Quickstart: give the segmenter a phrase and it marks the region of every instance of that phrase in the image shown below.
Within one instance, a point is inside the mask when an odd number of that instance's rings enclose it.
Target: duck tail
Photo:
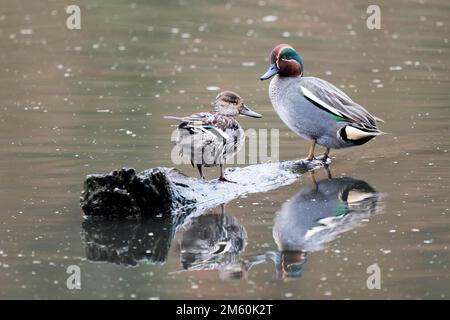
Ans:
[[[184,121],[182,117],[170,116],[165,116],[162,118],[167,119],[180,121]]]
[[[381,135],[386,134],[378,129],[374,129],[368,130],[364,128],[359,128],[349,125],[348,125],[339,130],[340,137],[345,141],[347,141],[352,142],[357,145],[363,144],[375,137]]]
[[[377,122],[382,123],[386,122],[382,119],[378,117],[374,116],[374,118]]]

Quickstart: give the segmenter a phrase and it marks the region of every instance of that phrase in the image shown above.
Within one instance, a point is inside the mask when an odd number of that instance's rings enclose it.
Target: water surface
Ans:
[[[0,195],[0,298],[150,299],[193,298],[357,299],[361,298],[406,299],[448,298],[450,294],[449,269],[450,187],[449,136],[450,132],[449,29],[450,5],[445,1],[381,1],[382,30],[368,30],[365,23],[367,3],[352,4],[346,1],[158,1],[81,1],[82,29],[78,32],[65,29],[65,7],[70,1],[3,1],[0,16]],[[308,174],[292,185],[271,192],[246,196],[192,219],[175,231],[163,220],[97,225],[84,221],[78,202],[83,181],[88,173],[104,173],[125,165],[140,170],[157,166],[172,166],[170,137],[173,127],[161,119],[164,114],[182,115],[207,110],[218,88],[238,91],[255,111],[265,114],[262,120],[238,118],[244,128],[280,129],[280,160],[305,157],[309,145],[287,129],[274,112],[267,96],[268,83],[257,80],[267,67],[270,48],[285,41],[300,50],[305,63],[305,73],[331,81],[385,122],[381,128],[388,134],[357,148],[332,152],[331,181],[324,169],[316,173],[317,190]],[[67,290],[65,269],[75,263],[82,271],[82,290]],[[367,267],[375,263],[381,268],[381,290],[366,289]],[[313,216],[331,223],[331,228],[322,230]],[[196,174],[189,165],[179,166],[184,173]],[[207,169],[207,176],[214,178],[217,170]],[[290,254],[281,254],[286,245]]]

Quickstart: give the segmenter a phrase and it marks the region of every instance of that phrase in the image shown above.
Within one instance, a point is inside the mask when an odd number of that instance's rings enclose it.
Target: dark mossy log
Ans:
[[[86,216],[118,217],[139,216],[177,215],[181,213],[187,214],[203,212],[220,204],[226,203],[242,195],[250,193],[264,192],[293,183],[302,173],[318,169],[330,163],[329,158],[327,162],[316,160],[308,162],[302,161],[287,161],[276,163],[257,164],[244,167],[227,168],[226,173],[226,178],[236,183],[224,182],[216,180],[208,181],[193,177],[189,177],[174,168],[154,168],[138,173],[133,169],[127,168],[118,169],[108,174],[94,174],[87,177],[81,199],[81,207]]]

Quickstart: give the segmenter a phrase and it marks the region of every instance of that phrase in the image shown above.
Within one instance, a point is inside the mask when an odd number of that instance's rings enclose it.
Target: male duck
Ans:
[[[336,149],[362,145],[377,136],[383,134],[377,127],[377,122],[384,121],[372,115],[366,110],[353,101],[343,92],[325,80],[313,77],[303,77],[304,66],[302,58],[294,48],[287,44],[280,44],[271,51],[271,62],[268,71],[259,79],[266,80],[274,76],[269,87],[269,94],[273,107],[283,122],[293,131],[303,138],[312,141],[307,160],[315,160],[314,151],[316,143],[327,148],[322,160],[327,160],[331,148]]]
[[[233,156],[240,148],[244,140],[244,131],[241,126],[235,118],[238,114],[261,119],[262,115],[253,111],[244,104],[243,100],[238,94],[231,91],[223,91],[217,95],[216,100],[212,103],[213,111],[198,113],[185,117],[180,117],[166,116],[165,119],[174,119],[180,121],[179,130],[179,134],[175,142],[178,147],[179,155],[187,158],[193,166],[196,165],[201,178],[204,179],[202,166],[220,166],[220,172],[219,181],[226,181],[231,182],[224,177],[224,165],[225,161]]]

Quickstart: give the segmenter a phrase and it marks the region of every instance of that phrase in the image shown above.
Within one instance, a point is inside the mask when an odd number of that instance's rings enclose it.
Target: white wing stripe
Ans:
[[[339,116],[344,117],[345,117],[340,111],[329,105],[316,96],[309,90],[302,86],[300,86],[301,89],[304,95],[305,96],[310,99],[319,104],[330,111],[331,112]]]

